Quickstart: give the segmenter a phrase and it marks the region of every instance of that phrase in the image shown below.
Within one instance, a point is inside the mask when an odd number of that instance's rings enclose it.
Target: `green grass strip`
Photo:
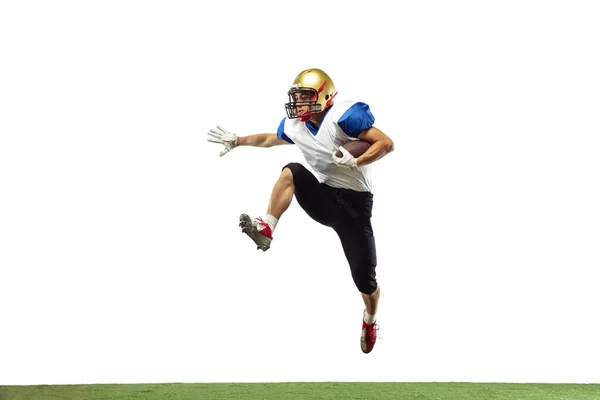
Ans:
[[[529,384],[495,383],[398,383],[311,382],[307,383],[187,383],[63,385],[9,386],[0,386],[0,400],[32,400],[67,399],[103,400],[114,399],[145,399],[158,400],[175,399],[204,400],[251,399],[276,400],[333,399],[355,400],[376,399],[414,400],[481,400],[600,400],[600,384]]]

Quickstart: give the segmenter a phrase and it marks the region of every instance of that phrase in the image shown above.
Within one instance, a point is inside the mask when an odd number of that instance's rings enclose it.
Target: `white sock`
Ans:
[[[369,325],[370,325],[377,321],[376,320],[377,315],[376,313],[373,315],[368,314],[366,310],[364,311],[364,315],[363,317],[365,322]]]
[[[271,232],[274,232],[276,226],[278,221],[278,219],[272,215],[268,214],[267,214],[264,219],[264,221],[268,223],[271,228]]]

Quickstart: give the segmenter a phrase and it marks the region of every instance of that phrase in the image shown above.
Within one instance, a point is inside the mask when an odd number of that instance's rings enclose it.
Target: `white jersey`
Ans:
[[[371,175],[371,164],[362,166],[355,170],[333,164],[332,156],[338,147],[356,138],[360,133],[373,125],[374,119],[366,103],[352,101],[337,101],[327,111],[318,129],[309,124],[297,119],[284,118],[279,126],[277,136],[294,144],[299,148],[307,162],[315,173],[318,180],[323,183],[336,188],[342,188],[365,192],[372,192]]]

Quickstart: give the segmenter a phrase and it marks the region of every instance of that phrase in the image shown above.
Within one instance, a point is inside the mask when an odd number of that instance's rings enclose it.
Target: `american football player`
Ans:
[[[253,218],[246,214],[240,215],[240,225],[242,232],[249,236],[260,250],[266,251],[270,248],[277,224],[295,196],[298,203],[312,219],[325,226],[332,228],[338,235],[354,282],[364,301],[361,336],[361,348],[364,353],[370,353],[376,341],[377,313],[380,290],[376,277],[376,248],[371,222],[373,202],[371,175],[371,164],[394,150],[394,142],[383,132],[374,126],[374,117],[367,103],[336,98],[337,92],[332,79],[321,69],[311,68],[300,72],[294,80],[288,92],[289,101],[285,104],[286,116],[281,120],[276,133],[266,133],[238,136],[219,125],[209,131],[208,141],[224,145],[221,156],[238,146],[268,147],[293,144],[301,151],[312,172],[299,163],[289,163],[283,167],[280,175],[273,188],[265,215]],[[357,138],[372,144],[361,156],[355,158],[342,145]],[[335,155],[339,148],[341,157]]]

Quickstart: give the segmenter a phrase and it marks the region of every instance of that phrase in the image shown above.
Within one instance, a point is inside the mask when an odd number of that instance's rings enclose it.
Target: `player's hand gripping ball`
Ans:
[[[352,169],[358,169],[357,158],[364,154],[371,145],[369,142],[361,140],[352,140],[339,147],[337,151],[332,155],[333,162],[337,165],[345,167]]]
[[[371,145],[368,141],[360,140],[353,140],[346,143],[341,147],[345,148],[353,157],[358,158],[367,151]],[[336,157],[342,157],[342,152],[338,149],[336,153]]]

